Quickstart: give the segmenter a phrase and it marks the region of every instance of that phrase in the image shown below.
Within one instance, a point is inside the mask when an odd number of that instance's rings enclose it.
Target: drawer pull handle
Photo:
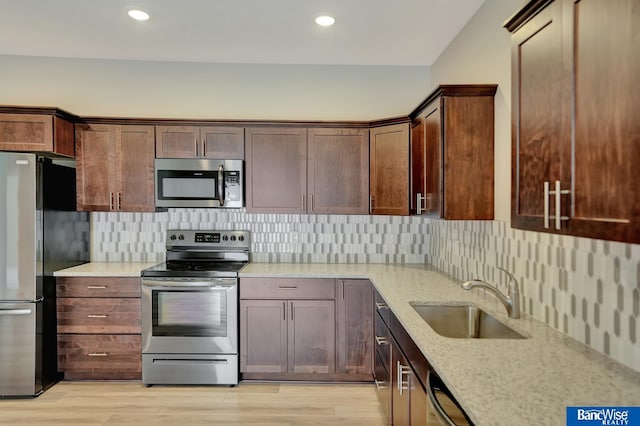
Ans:
[[[297,286],[278,286],[278,289],[297,289]]]
[[[87,288],[90,289],[105,289],[108,287],[106,286],[100,286],[92,285],[88,285]]]
[[[386,383],[385,381],[379,381],[376,379],[374,379],[375,387],[376,385],[377,390],[385,389],[387,388]]]
[[[376,303],[376,308],[379,310],[384,309],[388,309],[388,307],[385,303],[377,302]]]
[[[105,314],[90,314],[86,316],[89,318],[106,318],[109,316]]]
[[[377,345],[385,345],[389,344],[389,342],[387,338],[383,336],[375,336],[375,338]]]
[[[99,352],[101,353],[95,352],[93,353],[88,353],[87,356],[92,357],[107,357],[108,355],[108,353],[104,352]]]

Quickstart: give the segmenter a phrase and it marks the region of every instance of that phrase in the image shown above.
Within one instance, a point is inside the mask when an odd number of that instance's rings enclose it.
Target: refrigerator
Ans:
[[[57,362],[56,308],[54,271],[89,261],[89,213],[76,211],[76,196],[75,161],[44,157],[36,154],[0,152],[0,398],[37,396],[58,380]]]

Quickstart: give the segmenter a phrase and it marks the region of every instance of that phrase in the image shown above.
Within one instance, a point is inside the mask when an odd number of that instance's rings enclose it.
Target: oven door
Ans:
[[[237,303],[238,293],[237,278],[218,278],[195,280],[180,278],[155,278],[142,280],[142,353],[178,354],[183,353],[194,354],[237,353],[238,343]]]

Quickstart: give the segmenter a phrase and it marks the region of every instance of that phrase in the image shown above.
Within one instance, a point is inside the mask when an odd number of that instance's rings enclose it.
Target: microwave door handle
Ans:
[[[220,164],[218,170],[218,189],[219,203],[221,207],[224,206],[225,199],[224,194],[224,189],[225,185],[224,178],[224,168],[222,164]]]

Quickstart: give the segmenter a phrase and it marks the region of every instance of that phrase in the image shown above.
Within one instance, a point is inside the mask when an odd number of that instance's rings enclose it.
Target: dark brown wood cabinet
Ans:
[[[74,124],[70,121],[53,114],[42,114],[0,113],[0,150],[7,151],[41,152],[52,153],[69,157],[75,157]]]
[[[370,129],[370,213],[384,215],[409,215],[409,210],[409,123],[393,124]]]
[[[77,148],[77,208],[81,211],[130,211],[134,212],[155,211],[154,198],[154,126],[95,124],[77,124],[76,128]]]
[[[432,424],[427,421],[428,407],[426,385],[427,374],[430,369],[428,362],[380,295],[374,289],[374,302],[373,309],[375,320],[376,359],[375,373],[376,393],[382,405],[389,424],[398,425],[419,425]]]
[[[271,279],[243,278],[240,287],[240,370],[245,379],[295,379],[310,380],[318,374],[323,375],[335,373],[335,279]],[[323,295],[325,300],[319,300]]]
[[[411,212],[438,218],[458,220],[489,220],[494,218],[494,97],[497,85],[440,85],[411,115],[412,119]]]
[[[247,180],[246,203],[248,212],[263,213],[313,213],[336,214],[364,214],[368,213],[369,177],[369,145],[367,129],[332,128],[246,128],[246,168]]]
[[[240,287],[240,369],[244,379],[271,380],[293,380],[360,381],[372,379],[373,359],[371,301],[372,288],[369,280],[342,280],[322,279],[274,278],[241,278]]]
[[[636,118],[640,103],[640,81],[636,78],[640,73],[640,40],[635,36],[640,18],[634,11],[635,0],[616,0],[605,2],[594,0],[554,0],[541,9],[538,2],[530,2],[506,22],[505,26],[512,34],[512,226],[517,228],[636,243],[640,242],[640,192],[636,187],[640,171],[632,162],[640,156],[640,123]]]
[[[100,277],[58,277],[56,280],[57,308],[58,356],[58,370],[64,372],[64,378],[68,380],[94,380],[141,379],[141,329],[140,278]]]
[[[354,214],[367,214],[369,210],[369,135],[368,129],[322,128],[310,128],[308,132],[308,162],[307,201],[306,212],[311,213]]]
[[[307,156],[307,130],[298,128],[246,128],[246,188],[245,199],[247,212],[254,213],[302,213],[306,212]]]
[[[373,368],[373,313],[371,309],[371,305],[373,298],[373,289],[369,280],[337,280],[336,303],[337,314],[336,319],[337,341],[337,372],[354,375],[361,375],[362,380],[371,380]]]
[[[200,158],[223,159],[244,159],[244,128],[229,126],[156,126],[155,130],[156,158]]]

